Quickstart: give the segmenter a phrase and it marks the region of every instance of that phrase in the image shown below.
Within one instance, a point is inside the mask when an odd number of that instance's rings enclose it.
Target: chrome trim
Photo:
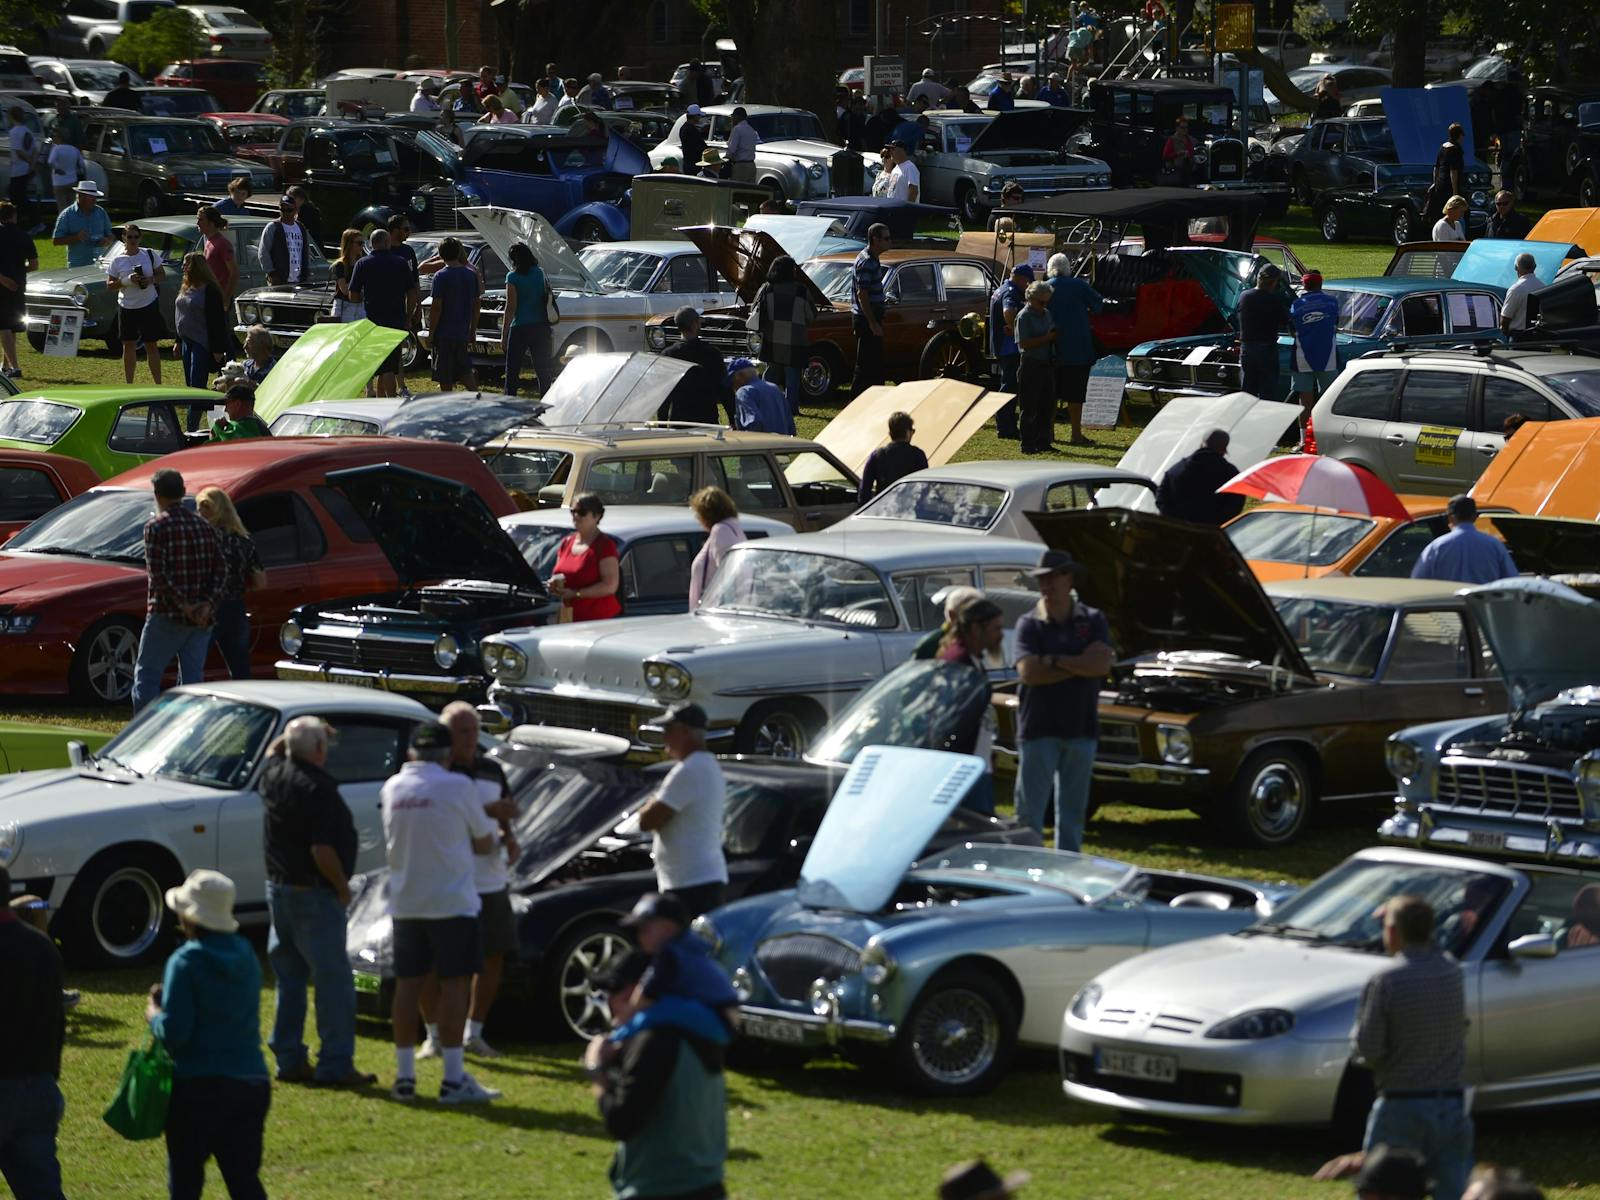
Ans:
[[[274,666],[279,679],[350,684],[356,686],[370,686],[376,690],[409,694],[413,692],[448,695],[461,695],[482,690],[486,685],[485,679],[477,676],[429,676],[357,670],[343,667],[322,666],[289,660],[280,660]]]
[[[824,1017],[750,1005],[739,1005],[739,1015],[775,1023],[799,1026],[805,1034],[800,1045],[833,1045],[842,1040],[865,1041],[880,1044],[892,1042],[897,1035],[897,1027],[892,1023],[880,1023],[854,1018],[843,1018],[836,1015]]]
[[[1092,769],[1092,778],[1097,780],[1139,783],[1156,783],[1166,785],[1183,785],[1207,779],[1211,774],[1209,769],[1170,764],[1107,762],[1096,759]]]

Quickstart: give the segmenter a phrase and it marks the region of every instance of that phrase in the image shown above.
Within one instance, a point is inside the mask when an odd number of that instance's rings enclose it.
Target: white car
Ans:
[[[274,50],[273,38],[256,17],[240,7],[206,4],[191,4],[182,6],[195,20],[206,43],[204,53],[194,56],[266,62],[272,57]]]
[[[882,163],[876,153],[869,156],[844,149],[829,139],[818,117],[807,110],[760,104],[745,104],[746,117],[759,139],[755,158],[756,181],[776,188],[783,199],[797,201],[834,195],[832,172],[836,156],[852,156],[861,160],[862,191],[867,192]],[[734,104],[720,104],[703,107],[707,123],[707,146],[725,154]],[[652,168],[659,171],[667,157],[682,159],[681,130],[688,117],[680,116],[666,136],[648,152]],[[682,169],[691,174],[697,169],[693,164],[683,163]]]
[[[888,671],[909,658],[917,642],[943,621],[936,595],[952,585],[978,585],[1006,610],[1008,626],[1038,599],[1026,572],[1039,564],[1041,545],[1007,538],[952,538],[947,533],[829,531],[747,542],[730,551],[697,611],[685,615],[625,618],[511,631],[485,639],[481,653],[493,682],[487,698],[509,725],[527,723],[586,728],[628,738],[640,752],[659,746],[658,720],[671,705],[693,700],[708,712],[710,741],[718,748],[781,757],[799,756],[828,719]]]
[[[210,683],[165,691],[96,754],[73,747],[76,767],[30,773],[0,783],[0,862],[21,887],[48,900],[57,913],[51,931],[71,959],[92,966],[130,966],[158,959],[171,926],[162,895],[197,867],[215,868],[232,878],[237,887],[236,914],[245,925],[268,921],[259,782],[268,743],[297,715],[322,716],[339,731],[326,763],[353,815],[358,835],[357,872],[373,869],[385,860],[378,791],[404,760],[411,728],[433,716],[422,704],[405,697],[348,686],[258,680]]]

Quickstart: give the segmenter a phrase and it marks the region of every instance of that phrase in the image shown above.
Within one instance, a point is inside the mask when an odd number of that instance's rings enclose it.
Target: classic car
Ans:
[[[827,137],[820,119],[810,111],[760,104],[744,105],[749,122],[759,138],[756,160],[756,182],[775,188],[781,198],[796,201],[814,197],[867,192],[881,164],[876,157],[840,148]],[[703,108],[707,124],[707,145],[725,152],[733,104],[714,104]],[[648,152],[652,167],[658,169],[667,157],[683,158],[679,131],[688,117],[680,116],[669,133]]]
[[[67,267],[30,273],[27,279],[25,327],[31,347],[42,353],[53,310],[68,308],[83,309],[83,339],[104,340],[106,346],[120,355],[121,345],[116,323],[116,295],[107,289],[107,266],[123,249],[119,236],[96,263],[83,267]],[[187,217],[158,217],[141,219],[142,247],[157,253],[167,274],[158,287],[158,299],[167,328],[173,328],[175,302],[181,283],[181,266],[184,255],[199,248],[201,237],[192,215]],[[252,288],[266,281],[257,248],[266,220],[260,217],[238,216],[230,219],[225,234],[234,247],[240,288]],[[329,267],[319,250],[311,249],[311,268],[314,278],[326,278]]]
[[[217,127],[233,153],[242,157],[262,160],[276,148],[281,138],[284,126],[288,123],[286,118],[240,111],[208,113],[203,116]]]
[[[173,460],[192,496],[207,486],[225,487],[254,539],[267,576],[266,586],[249,593],[251,633],[256,668],[269,673],[277,657],[279,628],[293,606],[318,599],[381,593],[398,587],[393,567],[347,500],[328,485],[327,475],[342,469],[382,464],[446,475],[470,484],[498,518],[516,508],[471,450],[441,443],[382,437],[235,441],[189,449]],[[160,461],[130,470],[42,515],[0,549],[0,582],[10,608],[3,634],[9,649],[0,663],[0,694],[72,696],[87,702],[120,703],[128,697],[148,592],[141,530],[153,511],[149,480]]]
[[[291,119],[323,116],[327,110],[327,95],[324,88],[273,89],[262,94],[250,108],[251,112],[281,115]]]
[[[1110,167],[1099,158],[1066,152],[1068,141],[1089,115],[1083,111],[1054,107],[972,115],[956,110],[929,111],[930,128],[916,157],[921,177],[919,201],[956,208],[967,225],[981,226],[999,202],[1001,189],[1012,181],[1020,184],[1028,195],[1046,196],[1083,189],[1109,188],[1111,181]]]
[[[250,179],[253,191],[268,195],[276,184],[272,174],[260,164],[234,155],[212,122],[199,119],[115,114],[113,110],[97,109],[84,121],[84,157],[104,170],[108,181],[107,206],[122,210],[134,209],[145,219],[170,211],[193,208],[196,200],[223,194],[229,179],[242,176]],[[154,89],[163,93],[174,89]]]
[[[201,3],[184,5],[185,9],[195,20],[209,53],[218,58],[248,60],[254,63],[263,63],[272,58],[274,51],[273,37],[258,19],[241,7]]]
[[[191,418],[212,409],[220,399],[216,392],[182,387],[79,386],[29,390],[0,400],[0,446],[15,451],[49,451],[49,456],[74,460],[97,481],[185,447],[184,431],[198,423]]]
[[[708,711],[711,745],[782,757],[801,754],[828,718],[864,688],[909,656],[917,640],[944,619],[934,594],[956,583],[1007,592],[1026,591],[1026,572],[1039,562],[1039,544],[1001,538],[951,538],[940,533],[830,531],[742,544],[730,551],[697,610],[684,616],[641,617],[507,633],[486,639],[481,653],[493,679],[488,698],[512,724],[531,723],[594,729],[628,738],[640,752],[653,750],[648,729],[672,703],[692,699]]]
[[[1591,208],[1595,199],[1595,173],[1584,170],[1591,159],[1600,158],[1599,142],[1592,127],[1600,118],[1600,111],[1593,106],[1600,101],[1600,88],[1541,86],[1527,90],[1520,143],[1502,169],[1508,186],[1519,200],[1532,198],[1536,193],[1580,196],[1580,204]],[[1588,198],[1581,197],[1585,183],[1590,188]]]
[[[659,785],[669,763],[632,769],[548,753],[541,747],[550,730],[520,727],[509,734],[509,746],[490,751],[506,769],[521,812],[513,828],[523,854],[512,868],[513,907],[517,915],[517,965],[508,982],[527,990],[564,1036],[588,1037],[605,1029],[608,1018],[603,997],[589,980],[594,969],[632,941],[620,922],[642,895],[655,889],[650,835],[641,833],[631,815]],[[835,751],[847,757],[832,761],[780,761],[743,756],[721,760],[727,798],[722,850],[729,869],[729,894],[736,898],[794,886],[805,854],[858,746],[851,709],[836,722]],[[974,724],[988,704],[986,689],[930,686],[928,680],[970,682],[946,664],[919,663],[913,677],[884,702],[917,709],[918,717],[871,729],[876,743],[942,747],[953,729]],[[391,931],[385,908],[387,873],[375,872],[354,883],[347,944],[361,1002],[382,1014],[390,1008],[392,972]],[[978,842],[1038,846],[1039,834],[1027,827],[953,805],[944,822],[929,833],[928,852]],[[858,798],[846,792],[836,803],[853,808]],[[924,703],[932,695],[947,703]]]
[[[432,715],[414,700],[355,688],[245,680],[182,687],[162,693],[98,752],[74,747],[72,767],[0,782],[0,862],[23,889],[49,901],[55,911],[50,932],[76,963],[101,967],[148,965],[161,959],[176,929],[162,896],[195,868],[220,869],[236,884],[235,914],[243,924],[262,925],[268,920],[259,779],[267,745],[295,716],[320,715],[338,728],[325,768],[337,783],[354,819],[358,837],[357,869],[370,870],[385,861],[378,790],[404,760],[410,728]]]
[[[70,456],[33,450],[0,450],[0,544],[35,519],[98,483],[101,477],[86,463]],[[0,422],[8,415],[5,408],[0,408]]]
[[[1062,1014],[1074,994],[1102,969],[1156,947],[1234,932],[1270,914],[1275,897],[1288,891],[1181,872],[1152,871],[1109,859],[1034,847],[967,844],[927,852],[928,838],[986,770],[980,758],[933,750],[870,745],[857,754],[810,844],[796,888],[738,900],[698,919],[694,930],[712,944],[740,999],[740,1037],[816,1050],[845,1044],[879,1052],[868,1064],[888,1066],[905,1088],[941,1096],[981,1094],[997,1085],[1018,1045],[1056,1046]]]
[[[624,193],[614,200],[580,204],[554,221],[554,229],[563,237],[579,243],[626,240],[679,239],[683,227],[706,225],[742,226],[750,216],[758,213],[763,203],[776,199],[775,189],[765,184],[707,178],[679,172],[636,175]]]
[[[152,82],[158,86],[206,89],[226,110],[242,112],[258,97],[265,81],[264,70],[260,64],[240,59],[217,58],[174,62],[165,67]]]
[[[45,87],[64,92],[71,96],[76,104],[101,104],[107,91],[117,86],[118,76],[126,71],[132,85],[137,86],[145,82],[138,72],[123,64],[102,57],[82,58],[57,58],[46,56],[30,56],[28,61],[34,75]]]
[[[1507,865],[1452,855],[1383,847],[1361,851],[1277,907],[1270,918],[1234,934],[1164,948],[1112,968],[1081,989],[1064,1014],[1060,1043],[1065,1095],[1072,1100],[1145,1118],[1163,1117],[1253,1126],[1333,1125],[1345,1145],[1358,1140],[1373,1098],[1371,1075],[1352,1061],[1351,1034],[1365,983],[1392,964],[1383,946],[1382,916],[1386,902],[1400,895],[1420,896],[1438,915],[1435,940],[1461,964],[1470,1034],[1466,1041],[1465,1081],[1472,1112],[1480,1114],[1589,1100],[1600,1083],[1600,1027],[1592,1020],[1597,938],[1570,944],[1575,896],[1600,877],[1534,863]]]
[[[1387,735],[1414,723],[1497,711],[1505,692],[1455,584],[1407,579],[1334,578],[1278,582],[1264,592],[1225,532],[1144,513],[1102,508],[1036,516],[1046,546],[1070,551],[1086,568],[1077,591],[1108,618],[1118,662],[1101,693],[1101,727],[1094,771],[1094,794],[1100,802],[1191,809],[1246,844],[1276,847],[1300,837],[1322,802],[1346,805],[1387,793],[1380,748]]]

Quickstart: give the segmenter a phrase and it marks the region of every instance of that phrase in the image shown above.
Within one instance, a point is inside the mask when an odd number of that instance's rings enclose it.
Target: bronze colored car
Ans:
[[[1330,578],[1278,582],[1263,590],[1225,532],[1143,513],[1112,509],[1033,515],[1046,545],[1068,551],[1087,568],[1075,584],[1084,601],[1104,611],[1119,661],[1100,696],[1101,726],[1092,793],[1094,802],[1194,809],[1249,845],[1284,845],[1303,833],[1317,802],[1387,798],[1393,793],[1382,750],[1388,735],[1415,724],[1503,712],[1505,692],[1487,646],[1460,596],[1461,584],[1381,578]]]
[[[954,328],[965,313],[986,307],[999,278],[999,264],[990,258],[925,248],[886,250],[880,258],[885,269],[884,368],[886,379],[904,381],[948,372],[924,370],[924,351],[940,332]],[[745,328],[748,307],[764,280],[772,260],[786,251],[768,233],[717,226],[689,229],[688,235],[736,290],[740,303],[732,308],[704,312],[700,336],[727,356],[762,356],[761,336]],[[849,381],[856,361],[851,302],[854,253],[824,255],[804,262],[800,274],[818,313],[810,328],[811,358],[802,370],[802,384],[808,399],[824,399]],[[649,348],[659,352],[680,341],[672,316],[661,316],[648,322],[645,339]],[[947,373],[964,376],[967,371],[957,368]]]

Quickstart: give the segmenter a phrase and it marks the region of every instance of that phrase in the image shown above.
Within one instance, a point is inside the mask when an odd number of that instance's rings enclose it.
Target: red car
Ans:
[[[4,542],[31,522],[70,499],[96,486],[99,480],[94,470],[82,460],[52,453],[20,450],[0,450],[0,542]]]
[[[227,59],[200,59],[177,62],[168,65],[152,82],[159,86],[200,88],[210,92],[223,108],[239,111],[248,110],[265,87],[264,67],[260,63]]]
[[[303,603],[395,590],[399,578],[389,558],[347,500],[327,484],[330,472],[383,463],[457,481],[475,492],[498,520],[518,508],[478,454],[460,445],[408,439],[351,437],[263,439],[221,443],[180,451],[116,476],[34,521],[0,552],[0,647],[0,693],[75,697],[90,702],[123,702],[130,694],[138,641],[146,609],[147,576],[143,564],[142,528],[154,510],[150,480],[155,471],[167,467],[181,470],[190,498],[209,485],[225,489],[254,537],[267,575],[266,587],[248,594],[255,666],[261,677],[272,678],[280,626],[292,608]],[[448,514],[419,514],[418,528],[449,539]],[[222,676],[221,656],[212,655],[211,673]]]

